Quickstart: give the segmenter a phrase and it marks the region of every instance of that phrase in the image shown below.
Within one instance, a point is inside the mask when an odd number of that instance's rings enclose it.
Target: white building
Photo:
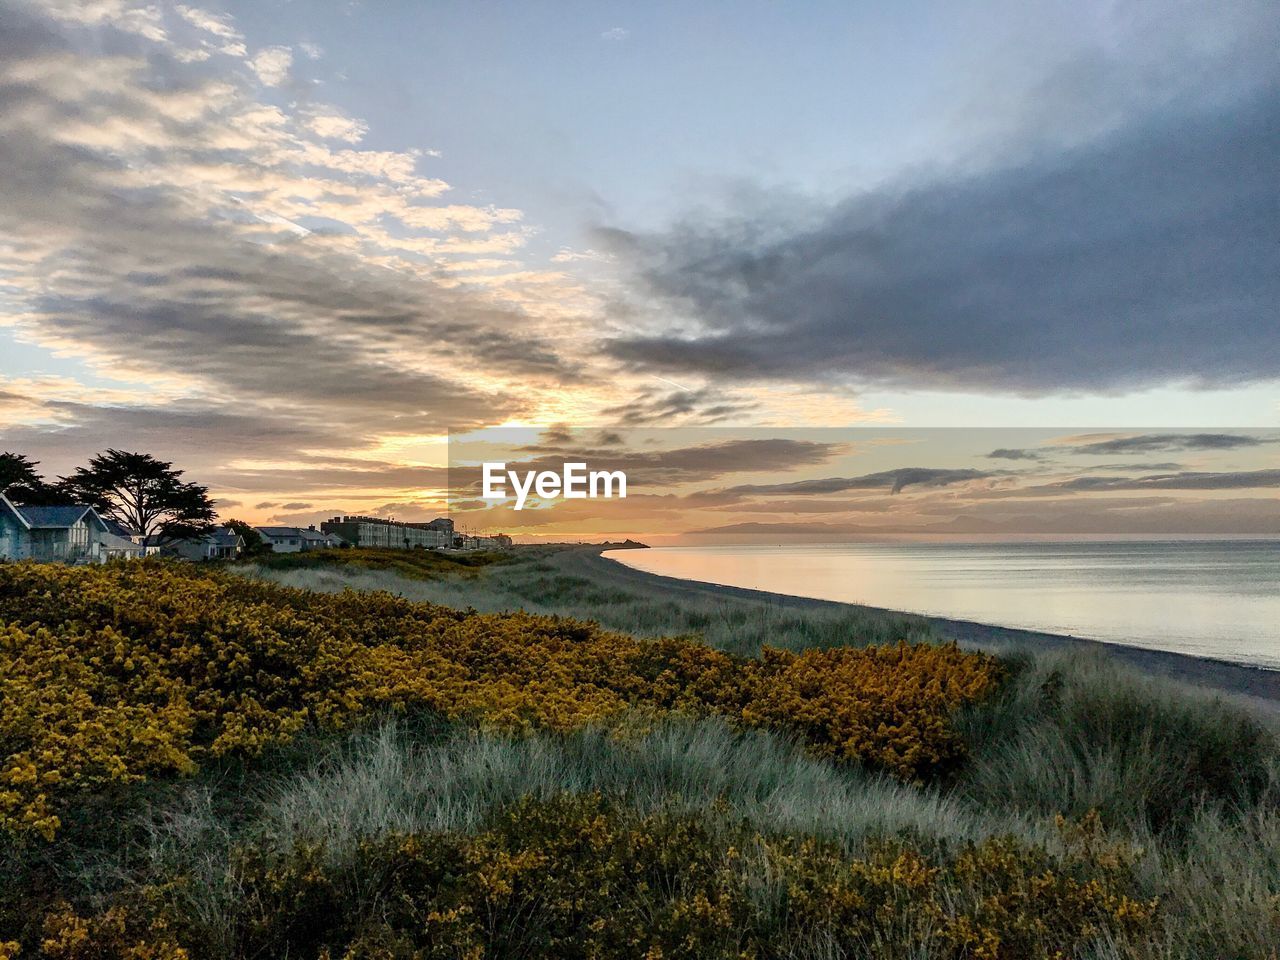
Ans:
[[[282,526],[263,526],[254,528],[262,537],[264,542],[271,545],[273,552],[280,553],[290,553],[317,549],[339,547],[345,544],[342,537],[334,533],[315,530],[314,526],[306,528]]]

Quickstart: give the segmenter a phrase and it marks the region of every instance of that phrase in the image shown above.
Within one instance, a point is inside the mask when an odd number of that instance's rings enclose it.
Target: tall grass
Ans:
[[[1020,655],[1013,662],[1013,676],[996,698],[964,714],[958,726],[971,751],[957,789],[987,808],[1076,816],[1096,809],[1109,826],[1156,833],[1184,831],[1201,808],[1246,812],[1269,800],[1280,753],[1269,719],[1249,712],[1220,696],[1138,673],[1093,650]]]
[[[694,635],[713,646],[736,654],[756,656],[763,645],[795,650],[818,647],[933,640],[933,630],[923,618],[845,605],[825,607],[791,605],[766,599],[689,591],[676,595],[658,581],[635,578],[582,548],[519,548],[503,562],[452,576],[444,573],[429,580],[398,575],[393,569],[367,570],[346,566],[320,565],[288,569],[249,566],[244,570],[289,586],[323,591],[384,590],[410,599],[485,612],[503,612],[517,609],[597,621],[607,628],[643,637]]]
[[[528,796],[549,800],[565,793],[607,794],[641,815],[665,810],[701,813],[726,831],[744,823],[765,835],[813,836],[837,842],[854,857],[871,841],[899,835],[926,849],[951,850],[993,836],[1007,836],[1057,849],[1052,816],[972,796],[972,783],[953,790],[917,789],[813,759],[786,739],[770,733],[737,730],[721,721],[675,719],[621,736],[597,730],[514,738],[463,728],[420,727],[387,721],[328,745],[313,763],[260,784],[249,796],[249,815],[229,829],[208,786],[190,789],[182,801],[152,811],[146,855],[156,876],[183,875],[198,881],[175,888],[184,914],[198,920],[212,943],[236,909],[237,877],[227,857],[233,843],[266,842],[277,848],[321,844],[331,865],[358,886],[379,882],[352,867],[361,844],[395,834],[469,833]],[[1162,937],[1150,944],[1096,945],[1092,956],[1171,960],[1176,957],[1266,958],[1280,938],[1280,817],[1273,785],[1248,809],[1203,805],[1189,815],[1177,837],[1137,827],[1112,827],[1108,836],[1143,848],[1138,870],[1142,895],[1162,899]],[[764,910],[770,897],[781,897],[769,875],[752,879]],[[821,956],[821,944],[796,942],[797,955]]]
[[[457,730],[437,743],[423,743],[392,723],[352,740],[304,774],[281,783],[265,797],[258,829],[284,841],[322,842],[337,856],[356,843],[382,834],[470,830],[493,810],[506,807],[527,796],[548,799],[562,793],[602,793],[622,798],[641,814],[669,808],[696,810],[718,807],[727,818],[747,821],[762,830],[809,835],[842,841],[854,849],[866,837],[904,833],[953,841],[977,839],[1000,829],[1029,828],[1014,817],[985,819],[955,799],[812,758],[786,739],[766,732],[738,730],[718,720],[672,719],[633,733],[589,729],[566,735],[512,738],[471,730]]]

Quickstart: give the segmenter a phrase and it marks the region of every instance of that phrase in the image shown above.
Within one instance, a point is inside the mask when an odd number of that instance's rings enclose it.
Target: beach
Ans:
[[[661,589],[675,602],[719,597],[758,601],[795,610],[821,610],[860,609],[918,619],[934,628],[940,635],[964,644],[1001,652],[1023,649],[1098,650],[1118,661],[1154,675],[1246,698],[1257,706],[1270,712],[1280,712],[1280,672],[1206,657],[1122,645],[1064,635],[942,617],[922,615],[672,577],[637,570],[607,555],[606,548],[566,551],[560,562],[566,568],[598,583],[636,589]]]

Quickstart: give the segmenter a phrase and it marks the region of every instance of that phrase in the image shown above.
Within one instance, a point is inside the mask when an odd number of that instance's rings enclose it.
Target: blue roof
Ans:
[[[56,506],[16,506],[15,508],[30,526],[41,528],[61,528],[73,526],[91,507],[84,505],[58,505]]]
[[[132,537],[132,533],[124,525],[113,519],[106,517],[100,515],[109,532],[121,537],[128,539]]]

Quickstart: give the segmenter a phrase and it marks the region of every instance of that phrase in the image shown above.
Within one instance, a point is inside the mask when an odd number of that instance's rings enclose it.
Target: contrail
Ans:
[[[650,375],[652,376],[652,378],[676,387],[686,392],[693,392],[693,388],[690,388],[665,378]]]

